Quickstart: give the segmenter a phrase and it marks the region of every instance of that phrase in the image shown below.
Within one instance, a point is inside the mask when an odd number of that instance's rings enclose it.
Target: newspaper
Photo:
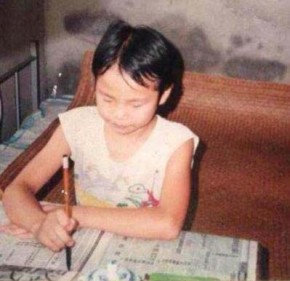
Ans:
[[[100,252],[96,251],[85,267],[85,271],[92,271],[94,262],[101,268],[105,268],[108,263],[113,260],[124,267],[138,273],[139,276],[144,276],[151,273],[165,273],[186,276],[210,277],[222,280],[256,280],[258,243],[254,241],[204,234],[183,231],[176,240],[171,241],[149,240],[145,240],[125,237],[105,233],[99,245],[101,249]]]
[[[65,251],[57,253],[49,250],[33,239],[20,239],[6,234],[0,233],[0,280],[25,280],[19,277],[25,275],[29,276],[29,280],[58,280],[67,273]],[[72,263],[72,271],[77,272],[81,272],[90,256],[96,248],[101,237],[101,232],[99,231],[87,229],[83,229],[75,233],[74,237],[77,242],[75,247],[73,248]],[[11,279],[7,279],[7,274],[12,276]]]
[[[56,253],[43,246],[34,239],[22,239],[0,232],[0,280],[20,280],[24,281],[27,280],[31,281],[35,280],[39,281],[70,280],[75,276],[77,272],[81,272],[90,257],[98,245],[103,233],[101,231],[89,229],[81,229],[74,234],[74,238],[77,242],[72,251],[72,272],[68,274],[67,272],[65,251],[63,251]],[[8,223],[8,221],[1,203],[0,201],[0,225]]]
[[[238,280],[252,281],[256,280],[256,275],[258,243],[254,241],[182,231],[176,240],[168,241],[137,239],[120,236],[89,229],[82,229],[74,234],[76,244],[72,251],[72,270],[80,275],[86,275],[99,268],[105,268],[109,262],[115,261],[120,265],[143,277],[147,274],[156,273],[165,273],[186,276],[211,277],[221,280]],[[67,275],[65,259],[65,251],[55,253],[42,246],[33,239],[23,240],[0,233],[0,280],[58,280],[65,277],[68,281],[75,275]],[[31,279],[14,278],[16,274],[25,274]]]

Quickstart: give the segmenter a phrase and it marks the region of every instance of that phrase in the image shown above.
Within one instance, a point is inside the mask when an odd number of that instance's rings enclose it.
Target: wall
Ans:
[[[261,0],[257,1],[247,0],[150,0],[114,0],[82,1],[48,0],[46,4],[47,39],[46,44],[46,54],[48,77],[48,84],[47,93],[51,94],[53,84],[58,84],[58,94],[67,93],[73,93],[77,82],[79,61],[85,49],[94,49],[110,21],[117,18],[121,18],[133,24],[147,24],[161,31],[179,47],[184,57],[187,69],[194,71],[250,79],[290,83],[290,73],[289,69],[290,61],[290,19],[288,15],[290,10],[290,0]],[[63,73],[61,77],[57,77],[59,73]]]
[[[41,1],[31,0],[23,0],[19,1],[15,0],[3,1],[0,1],[0,57],[1,61],[0,68],[0,75],[12,67],[16,64],[21,62],[27,58],[30,54],[30,42],[43,39],[44,35],[44,18]]]

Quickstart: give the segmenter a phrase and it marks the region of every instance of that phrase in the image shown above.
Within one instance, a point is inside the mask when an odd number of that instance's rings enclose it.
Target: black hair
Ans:
[[[181,91],[182,87],[182,79],[184,68],[182,57],[177,48],[167,39],[157,31],[147,26],[138,26],[134,27],[121,20],[118,20],[110,24],[96,49],[93,60],[92,69],[96,79],[113,65],[117,63],[121,71],[127,73],[135,81],[140,85],[147,86],[145,82],[147,79],[156,82],[156,89],[160,95],[171,86],[173,91]]]

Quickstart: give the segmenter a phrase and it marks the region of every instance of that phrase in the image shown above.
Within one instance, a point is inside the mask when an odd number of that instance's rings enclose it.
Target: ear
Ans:
[[[172,90],[172,86],[170,87],[166,90],[165,90],[161,96],[161,97],[158,104],[161,105],[165,104],[168,99],[170,95]]]

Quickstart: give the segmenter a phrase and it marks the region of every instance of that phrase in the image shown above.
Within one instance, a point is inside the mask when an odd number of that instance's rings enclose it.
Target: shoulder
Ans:
[[[186,133],[193,134],[193,132],[187,127],[181,123],[166,119],[160,116],[158,116],[158,121],[160,125],[160,128],[167,132],[172,132],[172,129],[174,132],[178,131]]]
[[[80,107],[69,110],[66,112],[59,114],[60,127],[69,146],[72,153],[72,158],[77,159],[80,148],[86,147],[89,142],[95,139],[98,134],[98,132],[101,127],[102,121],[100,117],[96,106],[87,106],[83,107]]]
[[[99,116],[98,111],[96,106],[86,106],[84,107],[80,107],[72,109],[58,115],[61,127],[62,128],[67,139],[73,139],[79,137],[87,136],[94,133],[100,127],[102,123],[101,117]]]
[[[178,145],[181,144],[190,139],[192,139],[194,144],[194,151],[195,151],[199,142],[199,138],[193,131],[183,124],[178,122],[172,121],[159,116],[158,117],[158,123],[159,133],[162,134],[162,137],[166,142],[175,143]]]

